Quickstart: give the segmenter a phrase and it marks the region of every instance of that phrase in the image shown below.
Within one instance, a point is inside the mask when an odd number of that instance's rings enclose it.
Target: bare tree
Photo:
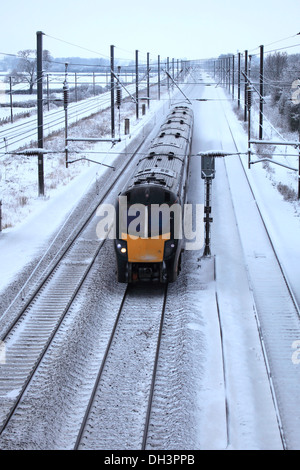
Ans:
[[[265,64],[265,74],[267,75],[274,80],[280,80],[282,76],[283,72],[287,66],[288,61],[288,57],[286,52],[282,53],[278,52],[273,53],[275,54],[271,54],[266,57]]]
[[[268,86],[267,84],[266,89],[271,88],[271,93],[274,104],[279,100],[282,92],[282,83],[283,75],[288,63],[288,58],[287,53],[276,52],[267,56],[265,60],[265,77],[267,80]]]
[[[15,83],[19,83],[26,82],[29,84],[29,91],[31,95],[33,93],[33,89],[36,79],[37,60],[36,55],[36,51],[31,49],[27,49],[18,52],[18,62],[16,67],[12,70],[11,75]],[[51,60],[51,53],[47,50],[43,50],[43,69],[48,70],[50,66]]]

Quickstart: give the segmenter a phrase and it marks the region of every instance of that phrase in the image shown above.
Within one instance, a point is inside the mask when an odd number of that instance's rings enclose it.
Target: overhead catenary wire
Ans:
[[[55,40],[72,46],[89,52],[94,53],[101,56],[102,57],[109,58],[109,56],[105,54],[98,52],[100,51],[95,51],[90,49],[83,46],[78,45],[70,42],[63,39],[52,36],[48,34],[44,33],[45,36]]]
[[[6,148],[8,144],[7,139],[10,145],[16,145],[24,139],[34,137],[36,132],[36,119],[34,118],[29,121],[11,126],[7,129],[0,130],[0,138],[4,139],[4,144],[0,146],[0,150]],[[104,109],[109,105],[109,97],[104,98],[105,93],[103,93],[87,99],[90,101],[84,100],[71,104],[69,118],[79,117],[78,118],[88,112]],[[64,118],[62,108],[55,111],[52,111],[44,125],[49,129],[55,129],[56,126],[64,123]],[[143,75],[139,80],[139,84],[146,78]],[[9,151],[4,154],[9,154]]]
[[[63,42],[72,46],[78,48],[91,52],[108,60],[109,56],[98,51],[93,50],[83,46],[52,36],[48,34],[44,33],[45,36],[55,40]],[[52,119],[46,124],[49,129],[54,128],[57,123],[60,124],[62,118],[59,116],[60,110],[57,110],[58,115],[57,119]],[[101,67],[102,69],[106,68],[107,72],[110,73],[110,67],[109,65],[90,63],[92,64],[77,64],[83,67]],[[285,38],[279,39],[268,44],[266,47],[291,39],[299,35],[300,33],[295,34]],[[275,84],[274,82],[272,83],[269,81],[269,86],[276,86],[285,85],[284,83],[280,82]],[[93,109],[93,105],[88,105],[80,112],[88,111],[89,109]],[[122,65],[122,68],[131,69],[133,74],[133,65]],[[139,68],[142,67],[144,71],[146,64],[139,63],[138,66]],[[55,60],[49,62],[58,64],[63,65],[63,62],[59,62]],[[34,131],[33,127],[32,129],[26,130],[27,135]],[[7,55],[11,55],[17,58],[22,59],[18,56],[13,54],[9,54],[1,53]],[[145,76],[140,77],[138,83],[142,82]],[[4,134],[5,131],[0,130],[0,136]],[[17,134],[14,138],[18,138],[22,134]],[[264,78],[265,82],[269,80],[265,76]],[[295,47],[298,45],[286,46],[289,47]],[[283,48],[273,49],[276,50],[281,50],[285,48]],[[116,48],[122,50],[117,45]],[[198,61],[190,61],[196,63]],[[151,66],[155,67],[155,65],[152,65],[152,61]],[[157,63],[153,60],[154,64]],[[74,107],[74,113],[76,112]],[[169,71],[172,68],[170,67]],[[125,51],[128,52],[130,51]]]
[[[34,137],[36,135],[37,125],[27,130],[18,134],[14,134],[13,137],[5,137],[10,139],[10,144],[12,145],[21,142],[26,138]],[[71,118],[85,114],[87,112],[92,111],[98,109],[98,103],[93,103],[80,109],[81,110],[74,109],[71,111],[69,117]],[[49,129],[53,129],[60,124],[64,124],[64,116],[62,115],[50,121],[43,124]],[[7,144],[4,144],[0,149],[1,150],[6,147]],[[104,106],[109,104],[109,102],[103,104]],[[60,113],[63,113],[63,110],[60,110]]]

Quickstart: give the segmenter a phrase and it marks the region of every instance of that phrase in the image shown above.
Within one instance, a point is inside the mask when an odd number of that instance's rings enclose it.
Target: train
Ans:
[[[177,105],[170,110],[158,133],[151,143],[149,148],[138,162],[136,169],[123,190],[119,195],[115,206],[116,220],[116,233],[114,243],[117,265],[117,278],[119,283],[132,283],[140,281],[157,282],[161,283],[174,282],[177,278],[181,268],[181,256],[184,249],[183,229],[183,209],[186,199],[188,173],[193,131],[194,118],[192,109],[186,105]]]

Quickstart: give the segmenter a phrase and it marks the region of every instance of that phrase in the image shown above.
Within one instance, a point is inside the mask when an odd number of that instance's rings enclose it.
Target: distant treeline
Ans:
[[[103,73],[110,71],[110,60],[105,58],[93,58],[71,57],[65,57],[53,58],[51,55],[47,69],[50,72],[65,72],[65,64],[68,63],[68,71],[71,73],[88,73],[92,72]],[[18,69],[19,57],[5,56],[0,61],[0,72],[9,72]],[[115,65],[116,71],[118,66],[125,67],[129,73],[135,71],[135,61],[126,62],[121,60],[115,59]]]
[[[300,54],[295,54],[289,55],[284,52],[276,52],[266,56],[264,60],[264,97],[270,97],[269,106],[275,108],[279,113],[282,126],[287,130],[292,131],[300,131]],[[258,60],[254,60],[251,66],[251,79],[258,85],[260,72]]]

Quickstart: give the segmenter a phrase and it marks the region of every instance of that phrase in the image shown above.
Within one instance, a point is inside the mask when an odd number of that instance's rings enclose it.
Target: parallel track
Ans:
[[[61,249],[52,265],[42,276],[34,290],[8,327],[2,334],[1,340],[6,344],[6,365],[0,368],[0,395],[6,402],[6,411],[2,408],[0,418],[0,436],[4,431],[16,411],[21,400],[34,375],[51,344],[78,292],[83,284],[100,252],[105,240],[99,241],[96,236],[95,226],[92,223],[98,207],[117,184],[124,171],[131,164],[142,143],[121,167],[105,192],[91,211],[79,224]],[[92,225],[92,238],[89,233]]]
[[[261,279],[261,285],[251,272],[252,268],[255,273],[255,268],[248,267],[249,275],[254,297],[255,309],[255,316],[260,340],[267,372],[279,430],[281,438],[283,449],[293,448],[293,437],[297,432],[296,417],[289,416],[297,401],[300,391],[298,390],[297,371],[291,370],[291,357],[290,350],[293,338],[297,339],[299,332],[300,309],[276,249],[264,218],[256,199],[240,155],[238,155],[239,161],[256,208],[274,257],[274,270],[277,263],[278,271],[278,277],[274,277],[274,285],[277,278],[282,277],[282,299],[286,298],[283,310],[273,307],[280,314],[275,324],[272,310],[271,314],[267,313],[272,307],[272,299],[267,298],[269,294],[262,286],[266,283],[266,289],[270,288],[267,278]],[[230,124],[225,113],[224,113],[235,149],[239,152]],[[283,341],[284,349],[281,354],[277,355],[279,339]],[[295,380],[295,385],[289,384],[290,376]],[[287,374],[285,380],[282,377]],[[286,380],[286,385],[282,385]]]
[[[79,449],[96,449],[119,448],[123,445],[125,449],[139,448],[143,451],[146,447],[148,430],[162,332],[167,294],[167,286],[156,285],[151,289],[147,286],[128,286],[124,294],[116,320],[104,355],[99,370],[74,448]],[[127,357],[132,360],[125,363]],[[152,361],[148,359],[151,355]]]
[[[292,301],[300,319],[300,309],[286,274],[283,266],[280,260],[277,252],[273,243],[272,238],[269,231],[266,223],[264,219],[263,215],[257,202],[247,174],[241,159],[240,154],[238,157],[250,190],[258,212],[266,233],[279,267],[283,278],[288,290]],[[228,126],[235,148],[238,153],[239,151],[236,142],[234,138],[233,133],[227,118],[225,115]]]

